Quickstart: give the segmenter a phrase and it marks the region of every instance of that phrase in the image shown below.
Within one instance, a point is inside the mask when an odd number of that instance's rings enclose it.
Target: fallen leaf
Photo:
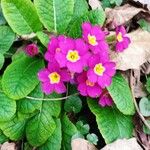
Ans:
[[[113,143],[107,145],[102,149],[100,150],[142,150],[142,149],[138,143],[137,142],[135,138],[132,138],[128,140],[126,139],[122,139],[118,140]]]
[[[89,0],[89,5],[91,6],[92,10],[99,8],[103,8],[101,6],[101,2],[98,0]]]
[[[72,148],[72,150],[97,150],[97,148],[93,145],[91,144],[86,140],[80,138],[72,140],[71,144]]]
[[[149,10],[150,10],[150,0],[131,0],[129,1],[137,2],[142,3],[140,4],[146,5]]]
[[[150,33],[146,31],[144,31],[140,29],[137,30],[128,34],[131,40],[131,44],[130,44],[129,48],[128,48],[123,52],[118,53],[114,51],[110,51],[110,56],[113,61],[116,62],[116,67],[118,70],[122,70],[124,71],[130,69],[139,69],[141,65],[150,60],[150,40],[149,42],[150,37]]]
[[[4,142],[6,143],[2,144],[1,149],[2,150],[16,150],[16,144],[14,143]]]
[[[131,19],[137,14],[141,11],[145,11],[143,9],[139,8],[135,8],[135,7],[128,4],[125,5],[120,7],[113,8],[115,9],[107,8],[105,9],[106,17],[107,18],[106,22],[106,26],[110,28],[108,29],[114,29],[117,24],[117,26],[120,25],[125,24],[127,22]]]

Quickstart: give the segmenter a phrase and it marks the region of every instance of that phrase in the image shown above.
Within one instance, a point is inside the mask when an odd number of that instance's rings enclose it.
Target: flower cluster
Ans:
[[[39,79],[42,83],[42,89],[45,94],[50,94],[53,92],[62,93],[66,92],[65,82],[68,82],[76,84],[78,90],[82,96],[88,96],[94,98],[99,98],[99,103],[101,106],[112,105],[112,100],[110,96],[106,91],[106,87],[110,86],[112,79],[113,75],[114,77],[116,71],[114,62],[110,61],[109,54],[109,46],[105,39],[106,37],[105,32],[98,26],[92,26],[90,23],[86,22],[82,24],[82,38],[77,39],[73,39],[69,37],[65,37],[63,34],[57,37],[52,37],[49,43],[47,52],[45,54],[45,58],[48,62],[48,67],[39,71],[38,76]],[[118,32],[117,39],[121,42],[123,42],[123,38],[127,38],[122,36],[125,35],[118,29],[117,34]],[[124,46],[120,48],[119,42],[116,49],[123,49],[126,45],[123,43]]]

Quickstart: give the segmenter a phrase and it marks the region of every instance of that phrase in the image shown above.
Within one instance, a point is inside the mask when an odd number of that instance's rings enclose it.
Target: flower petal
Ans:
[[[58,62],[61,68],[64,67],[66,67],[67,60],[65,54],[64,54],[60,52],[61,53],[56,53],[55,56],[56,61]]]
[[[90,81],[94,83],[97,82],[98,78],[96,74],[94,73],[93,69],[89,69],[87,73],[87,76]]]
[[[98,84],[103,88],[110,86],[110,85],[112,81],[111,77],[107,76],[105,73],[104,75],[100,77],[99,75],[98,80]]]
[[[102,94],[102,89],[97,85],[94,86],[90,87],[92,86],[87,86],[87,92],[90,97],[95,98],[99,96],[100,96],[101,92]]]
[[[66,92],[66,88],[63,82],[59,82],[61,83],[55,84],[55,91],[59,94],[65,93]]]
[[[50,84],[50,82],[45,82],[43,83],[42,84],[42,91],[46,94],[51,94],[54,90],[54,85]]]
[[[86,89],[87,87],[85,83],[82,83],[78,85],[78,90],[82,96],[87,96],[87,92]]]
[[[49,70],[45,68],[45,69],[40,70],[38,73],[38,79],[43,82],[49,81],[48,75],[50,74]]]
[[[117,65],[113,62],[109,62],[104,64],[105,69],[105,73],[109,76],[111,76],[111,77],[115,75],[116,71],[115,66]]]

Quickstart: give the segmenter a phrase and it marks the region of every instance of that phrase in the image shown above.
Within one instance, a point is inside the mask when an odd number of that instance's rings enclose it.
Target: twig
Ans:
[[[44,98],[46,99],[33,97],[27,96],[26,98],[28,99],[35,100],[48,101],[57,101],[64,100],[72,96],[77,95],[80,93],[77,93],[67,96],[59,98],[51,98],[53,99]]]
[[[131,76],[132,72],[131,70],[130,79],[130,86],[133,99],[134,104],[137,112],[142,121],[149,130],[150,130],[150,126],[144,117],[141,113],[138,106],[134,95],[134,91],[132,85],[132,80],[131,82],[132,74]]]

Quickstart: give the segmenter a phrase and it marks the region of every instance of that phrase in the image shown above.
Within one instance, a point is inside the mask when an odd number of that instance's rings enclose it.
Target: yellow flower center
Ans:
[[[96,74],[100,76],[102,76],[105,70],[105,67],[100,63],[98,64],[96,64],[94,68],[95,75]]]
[[[67,56],[66,55],[67,60],[69,60],[71,62],[77,62],[80,58],[79,53],[78,55],[78,51],[74,50],[69,50]]]
[[[89,44],[94,45],[92,46],[96,46],[98,44],[96,40],[96,37],[89,34],[88,36],[88,40]]]
[[[90,80],[86,80],[86,85],[93,87],[95,84],[94,83],[89,81]]]
[[[48,77],[49,77],[51,85],[52,84],[59,83],[60,81],[60,76],[57,72],[54,72],[50,73]]]
[[[120,42],[124,41],[123,40],[122,33],[120,31],[117,36],[117,40]]]
[[[55,50],[57,53],[61,51],[61,49],[60,48],[56,48],[56,50]]]

